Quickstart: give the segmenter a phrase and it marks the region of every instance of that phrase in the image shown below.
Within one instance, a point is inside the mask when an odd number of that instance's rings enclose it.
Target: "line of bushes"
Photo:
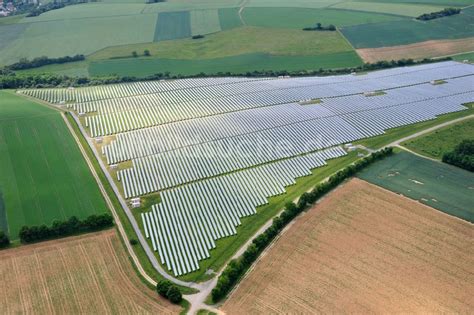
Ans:
[[[416,61],[412,59],[403,59],[396,61],[381,61],[374,63],[366,63],[356,67],[333,69],[324,69],[292,71],[283,70],[279,71],[267,70],[242,73],[222,72],[218,72],[213,74],[205,73],[200,73],[193,75],[173,75],[168,72],[155,74],[144,78],[139,78],[131,76],[126,76],[122,77],[118,76],[92,77],[71,77],[62,75],[48,74],[18,74],[11,70],[6,68],[0,71],[0,89],[33,88],[59,87],[80,86],[88,86],[142,81],[189,78],[214,77],[234,76],[239,77],[268,77],[291,76],[297,77],[306,76],[325,76],[341,74],[347,74],[355,72],[363,72],[406,66],[432,63],[442,61],[453,60],[449,57],[437,59],[426,59]]]
[[[307,27],[303,28],[303,31],[336,31],[336,27],[335,26],[331,24],[327,26],[322,26],[322,24],[320,23],[316,23],[316,25],[312,27]]]
[[[461,13],[461,9],[455,8],[445,8],[445,9],[435,12],[423,14],[417,17],[416,19],[419,20],[428,21],[426,20],[431,20],[448,16],[459,14]]]
[[[458,144],[453,151],[445,153],[442,158],[443,162],[456,166],[469,171],[474,172],[474,138],[469,140],[464,140],[459,144]]]
[[[96,231],[113,226],[113,218],[108,212],[100,215],[92,215],[83,220],[80,220],[74,216],[65,221],[61,221],[57,220],[53,222],[51,226],[42,225],[40,226],[24,226],[20,229],[19,236],[22,243],[29,243],[77,234],[80,233]]]
[[[10,245],[10,241],[8,235],[2,231],[0,231],[0,249],[8,247]]]
[[[159,294],[163,297],[167,299],[171,302],[175,304],[177,304],[181,303],[182,299],[182,294],[178,287],[168,280],[162,280],[157,283],[157,285],[156,289],[158,293]]]
[[[62,64],[70,62],[82,61],[85,60],[85,56],[81,54],[78,54],[74,56],[67,56],[55,58],[49,58],[45,56],[35,58],[31,60],[31,61],[25,58],[20,59],[20,61],[11,65],[7,66],[8,69],[13,70],[20,70],[36,68],[47,65],[56,64]]]
[[[263,250],[267,247],[285,226],[303,211],[308,208],[320,198],[329,192],[345,180],[363,169],[374,162],[382,159],[392,154],[394,150],[389,147],[373,153],[344,168],[333,175],[326,181],[319,184],[310,192],[306,192],[301,195],[296,204],[292,202],[287,203],[283,212],[277,217],[273,221],[272,225],[263,233],[254,239],[252,243],[240,257],[230,261],[223,272],[219,277],[216,285],[211,294],[212,299],[214,303],[218,302],[223,299],[238,282]]]

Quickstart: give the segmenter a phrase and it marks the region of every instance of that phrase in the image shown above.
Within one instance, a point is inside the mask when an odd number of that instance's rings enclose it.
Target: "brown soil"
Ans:
[[[474,308],[474,231],[473,225],[358,179],[354,179],[335,191],[298,219],[264,254],[251,271],[223,305],[222,310],[228,314],[267,314],[278,313],[295,314],[340,313],[470,313]]]
[[[114,314],[179,313],[180,307],[169,303],[143,284],[137,276],[117,235],[114,229],[107,231],[20,247],[21,248],[0,251],[0,314],[26,313],[49,314]]]
[[[375,48],[357,49],[356,51],[365,62],[374,62],[384,60],[397,60],[405,58],[419,59],[446,56],[466,52],[474,51],[474,38],[464,38],[466,39],[450,40],[435,40],[422,42],[413,44],[388,47]]]

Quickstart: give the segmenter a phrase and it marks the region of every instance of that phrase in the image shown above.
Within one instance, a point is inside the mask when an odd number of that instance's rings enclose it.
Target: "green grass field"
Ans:
[[[243,16],[244,20],[247,25],[263,27],[300,29],[315,25],[318,21],[324,25],[332,24],[339,27],[344,26],[400,20],[405,18],[384,14],[378,14],[345,10],[319,9],[295,8],[246,8],[243,12]]]
[[[191,35],[201,35],[213,33],[217,32],[221,30],[220,22],[218,10],[197,10],[191,11],[190,19],[191,27]]]
[[[219,20],[221,29],[224,30],[228,30],[239,27],[243,24],[239,17],[238,13],[239,9],[237,8],[227,8],[225,9],[219,9],[218,12]]]
[[[445,164],[439,162],[435,162],[406,152],[400,152],[391,157],[375,163],[360,173],[358,177],[387,189],[404,195],[446,213],[463,219],[474,223],[474,193],[471,192],[474,188],[474,174],[464,170]]]
[[[452,151],[461,141],[469,139],[474,139],[474,118],[466,121],[463,121],[447,127],[437,130],[433,132],[405,142],[401,144],[414,152],[437,159],[441,159],[444,153]]]
[[[474,37],[474,7],[464,10],[461,15],[425,22],[415,21],[410,17],[440,9],[447,5],[462,6],[473,4],[471,0],[360,0],[351,1],[325,0],[295,0],[290,2],[281,0],[189,0],[169,0],[165,2],[148,4],[140,0],[108,0],[68,6],[62,9],[49,11],[35,17],[27,18],[23,16],[0,18],[0,66],[11,64],[22,58],[30,59],[41,56],[56,57],[79,54],[85,54],[87,59],[83,64],[52,66],[35,69],[29,73],[53,73],[61,75],[84,76],[92,74],[113,72],[128,75],[143,75],[157,72],[146,67],[169,69],[167,62],[176,66],[174,73],[191,74],[198,72],[215,73],[219,71],[231,71],[246,59],[249,63],[240,72],[268,69],[275,70],[288,70],[303,69],[314,64],[325,68],[357,65],[360,61],[351,54],[346,54],[348,60],[341,60],[342,53],[352,51],[356,48],[376,47],[406,44],[433,39],[449,39]],[[333,24],[339,27],[347,40],[341,34],[334,32],[304,32],[300,29],[318,22],[326,25]],[[132,60],[113,62],[107,60],[129,58],[135,50],[140,56],[146,48],[152,52],[151,60]],[[205,39],[191,40],[191,35],[206,35]],[[315,61],[307,56],[324,56]],[[190,66],[188,60],[199,60]],[[216,68],[216,63],[221,61],[225,63]],[[327,55],[335,53],[332,59]],[[241,9],[242,20],[238,14]]]
[[[425,13],[440,11],[445,7],[428,4],[398,3],[385,3],[367,2],[355,1],[353,2],[342,2],[330,7],[336,9],[342,9],[356,11],[360,11],[381,13],[397,15],[412,17],[415,17]]]
[[[189,37],[191,36],[191,24],[190,15],[189,11],[180,11],[178,12],[168,12],[160,13],[158,17],[154,37],[154,41],[159,41],[177,39]]]
[[[89,57],[90,62],[89,73],[94,76],[114,74],[139,76],[143,76],[168,71],[174,74],[197,74],[201,72],[210,73],[226,72],[243,73],[256,70],[300,70],[326,68],[340,68],[360,65],[362,61],[343,37],[338,32],[304,32],[299,30],[250,27],[242,27],[227,31],[209,35],[202,39],[196,40],[188,39],[158,42],[156,43],[113,47],[97,52]],[[151,52],[151,57],[137,58],[130,58],[130,53],[134,50],[141,52],[146,49]],[[115,56],[123,56],[127,58],[109,60]]]
[[[57,57],[79,54],[90,54],[103,48],[116,45],[149,42],[153,41],[154,27],[156,23],[156,15],[131,15],[129,16],[121,16],[94,18],[59,20],[31,23],[22,32],[20,37],[9,41],[8,46],[0,50],[0,64],[11,64],[22,58],[32,58],[40,56]],[[0,35],[5,27],[25,27],[22,23],[12,25],[0,26]]]
[[[427,22],[415,20],[383,22],[379,23],[351,26],[342,28],[342,32],[355,48],[373,48],[409,44],[422,41],[442,39],[454,39],[465,38],[474,36],[474,6],[464,10],[461,14],[432,20]]]
[[[0,91],[0,190],[3,196],[4,210],[0,217],[0,226],[8,225],[8,233],[13,240],[17,239],[19,230],[23,225],[32,225],[51,224],[54,219],[66,219],[74,215],[80,218],[106,212],[107,208],[96,184],[74,140],[59,113],[56,111],[17,96],[12,92]]]
[[[105,76],[113,74],[124,76],[129,75],[139,77],[143,77],[158,73],[170,72],[171,74],[192,75],[201,73],[216,74],[220,72],[224,73],[228,72],[242,74],[256,70],[307,70],[323,68],[340,68],[356,66],[362,64],[361,60],[355,52],[343,52],[314,56],[285,56],[271,55],[260,53],[246,54],[235,56],[220,58],[193,60],[180,59],[140,58],[133,58],[94,62],[90,63],[89,72],[92,76]]]

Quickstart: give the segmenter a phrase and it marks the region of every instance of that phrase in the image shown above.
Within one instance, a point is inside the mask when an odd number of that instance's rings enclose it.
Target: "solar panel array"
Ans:
[[[84,115],[84,123],[93,137],[106,136],[101,150],[108,164],[121,164],[117,174],[125,199],[160,192],[161,202],[141,216],[145,234],[164,265],[177,276],[199,269],[199,261],[208,257],[217,239],[235,234],[241,218],[256,213],[256,207],[266,204],[268,197],[280,194],[299,177],[311,174],[312,169],[325,165],[327,160],[346,155],[340,144],[382,134],[387,129],[432,119],[441,114],[465,110],[463,103],[474,102],[474,66],[453,62],[432,64],[386,70],[360,75],[267,79],[230,78],[193,79],[158,82],[145,82],[67,90],[27,90],[23,93],[57,103],[68,101],[67,106]],[[433,80],[444,80],[439,84],[433,84]],[[365,92],[384,91],[376,94]]]

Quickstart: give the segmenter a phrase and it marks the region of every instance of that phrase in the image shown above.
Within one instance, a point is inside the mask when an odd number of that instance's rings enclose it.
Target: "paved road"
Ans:
[[[429,133],[433,131],[447,126],[462,121],[474,118],[474,114],[467,116],[448,121],[423,130],[406,137],[397,140],[387,145],[386,147],[391,146],[399,146],[401,143],[406,141],[420,136]]]

